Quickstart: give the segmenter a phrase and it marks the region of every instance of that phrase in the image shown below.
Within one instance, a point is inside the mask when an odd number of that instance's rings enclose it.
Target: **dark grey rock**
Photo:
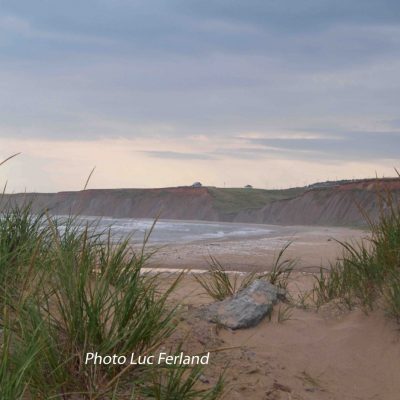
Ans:
[[[224,300],[210,304],[203,309],[203,314],[206,319],[212,322],[218,323],[228,328],[233,329],[248,328],[257,325],[264,317],[272,312],[273,305],[277,303],[277,301],[285,296],[285,291],[275,286],[264,280],[259,279],[254,281],[250,285],[233,296]]]

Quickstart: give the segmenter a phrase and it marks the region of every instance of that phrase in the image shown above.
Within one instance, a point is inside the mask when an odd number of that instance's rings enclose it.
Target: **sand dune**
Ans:
[[[193,307],[212,301],[202,291],[194,279],[187,276],[178,289],[174,299],[183,300],[187,308],[183,315],[176,339],[186,337],[186,351],[193,353],[214,349],[228,348],[228,350],[212,353],[210,366],[205,371],[204,378],[205,386],[215,383],[219,373],[227,366],[226,379],[226,399],[237,399],[306,400],[311,399],[328,400],[398,400],[400,391],[399,369],[400,365],[400,337],[398,326],[389,320],[380,311],[367,316],[361,311],[342,312],[331,305],[324,306],[319,312],[297,308],[291,310],[290,319],[282,323],[277,322],[278,308],[286,305],[276,305],[271,321],[265,319],[257,327],[245,330],[232,331],[218,328],[213,324],[204,321],[194,316]],[[299,288],[294,282],[300,283],[304,288],[311,285],[310,276],[299,274],[294,279],[290,290],[295,291]]]
[[[339,240],[358,239],[366,235],[364,231],[339,228],[322,228],[296,227],[281,231],[279,237],[192,244],[187,246],[162,249],[153,262],[164,267],[172,265],[206,267],[205,255],[212,247],[213,254],[233,269],[245,271],[253,267],[262,268],[273,259],[272,243],[279,246],[296,232],[295,240],[288,255],[303,259],[292,276],[288,289],[293,301],[298,303],[297,308],[281,303],[275,306],[271,320],[265,319],[256,327],[244,330],[230,331],[200,319],[196,311],[199,306],[213,301],[190,275],[186,275],[173,296],[173,300],[183,303],[182,314],[175,340],[184,339],[186,350],[191,354],[216,349],[216,353],[211,353],[211,364],[205,371],[203,380],[205,388],[215,383],[219,374],[226,368],[226,399],[287,400],[398,400],[400,391],[400,335],[398,326],[379,310],[367,316],[362,310],[345,311],[332,304],[325,305],[318,310],[309,302],[309,308],[300,307],[299,295],[312,289],[314,281],[312,270],[308,267],[315,265],[327,265],[341,255],[341,248],[332,238]],[[279,307],[283,313],[287,308],[288,319],[282,323],[278,321]],[[164,274],[166,284],[173,279]]]

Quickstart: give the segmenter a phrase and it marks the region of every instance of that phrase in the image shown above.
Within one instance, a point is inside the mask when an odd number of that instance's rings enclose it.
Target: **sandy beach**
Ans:
[[[340,227],[294,226],[260,225],[266,229],[270,229],[270,233],[246,238],[210,239],[182,244],[169,244],[162,246],[153,246],[157,251],[150,259],[148,266],[154,268],[208,269],[209,254],[217,258],[227,270],[246,271],[262,271],[268,269],[279,251],[287,242],[292,242],[286,253],[286,256],[298,260],[296,269],[310,272],[318,270],[320,266],[329,267],[329,263],[341,255],[342,248],[337,241],[352,241],[367,237],[367,233],[363,230]]]
[[[234,331],[222,328],[199,318],[196,311],[200,305],[213,301],[190,275],[186,275],[173,296],[174,300],[182,304],[178,329],[171,341],[177,343],[184,338],[187,354],[195,354],[211,350],[210,365],[205,369],[202,381],[205,388],[215,384],[220,373],[225,370],[225,399],[287,400],[398,400],[400,389],[399,371],[400,361],[400,337],[397,324],[385,318],[384,312],[375,312],[369,315],[358,309],[351,311],[340,310],[330,303],[317,310],[312,307],[306,309],[300,306],[290,307],[288,318],[285,322],[278,322],[279,307],[283,310],[288,306],[282,303],[275,306],[271,319],[266,318],[257,327]],[[298,272],[293,275],[288,291],[296,298],[296,294],[312,287],[313,277],[307,273]],[[174,278],[163,274],[163,281],[168,282]]]
[[[245,271],[265,269],[270,264],[277,250],[289,240],[294,240],[287,255],[301,260],[292,275],[288,288],[293,303],[298,305],[281,303],[275,306],[271,319],[266,318],[256,327],[237,331],[221,328],[198,317],[198,307],[213,301],[190,274],[186,274],[173,295],[173,300],[181,304],[181,313],[179,328],[172,341],[185,340],[185,350],[191,354],[211,351],[211,361],[204,373],[202,381],[205,388],[215,384],[218,376],[226,368],[225,377],[226,387],[224,399],[310,400],[397,400],[400,389],[399,371],[400,361],[400,338],[397,325],[386,318],[381,310],[368,315],[359,309],[347,311],[338,308],[332,304],[325,305],[318,310],[310,304],[306,307],[300,303],[301,296],[312,288],[314,281],[312,272],[321,265],[326,266],[341,254],[341,248],[335,240],[357,240],[367,235],[362,230],[328,227],[282,227],[277,235],[237,240],[206,241],[179,246],[166,246],[157,253],[150,263],[152,267],[202,269],[207,267],[206,258],[209,252],[232,270]],[[278,314],[286,309],[288,313],[288,320],[279,321]],[[162,276],[165,283],[171,282],[175,274]]]

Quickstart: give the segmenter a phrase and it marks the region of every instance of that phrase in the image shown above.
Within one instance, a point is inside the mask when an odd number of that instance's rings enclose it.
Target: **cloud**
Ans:
[[[393,128],[396,129],[400,128],[400,118],[395,118],[390,120],[382,121],[383,123],[384,124],[393,129]]]
[[[264,139],[260,138],[248,139],[251,144],[263,146],[266,152],[271,148],[284,154],[289,154],[295,158],[299,157],[303,159],[308,158],[318,158],[322,160],[327,157],[332,160],[353,160],[376,159],[398,159],[398,150],[400,147],[400,132],[362,132],[351,131],[344,132],[339,136],[334,136],[315,138],[272,138]]]
[[[141,153],[143,153],[151,157],[163,159],[182,160],[212,160],[217,158],[213,156],[208,154],[198,153],[189,153],[169,151],[141,151]]]
[[[176,2],[184,8],[188,14],[217,19],[227,19],[239,23],[254,25],[267,29],[273,28],[284,33],[322,30],[326,27],[343,23],[351,24],[386,23],[394,24],[400,21],[400,6],[396,0],[371,0],[367,1],[359,0],[347,1],[341,0],[333,2],[328,0],[304,0],[300,2],[289,0],[282,0],[278,2],[268,2],[261,0],[254,0],[246,2],[239,0],[218,0],[211,2],[199,2],[183,0]]]

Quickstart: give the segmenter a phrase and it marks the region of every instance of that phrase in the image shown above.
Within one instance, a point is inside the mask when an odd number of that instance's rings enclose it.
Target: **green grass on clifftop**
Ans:
[[[278,190],[253,189],[249,188],[221,188],[209,187],[208,189],[211,195],[214,199],[214,205],[216,210],[226,214],[236,213],[242,210],[257,209],[273,201],[282,200],[293,198],[304,193],[305,188],[294,188]]]

